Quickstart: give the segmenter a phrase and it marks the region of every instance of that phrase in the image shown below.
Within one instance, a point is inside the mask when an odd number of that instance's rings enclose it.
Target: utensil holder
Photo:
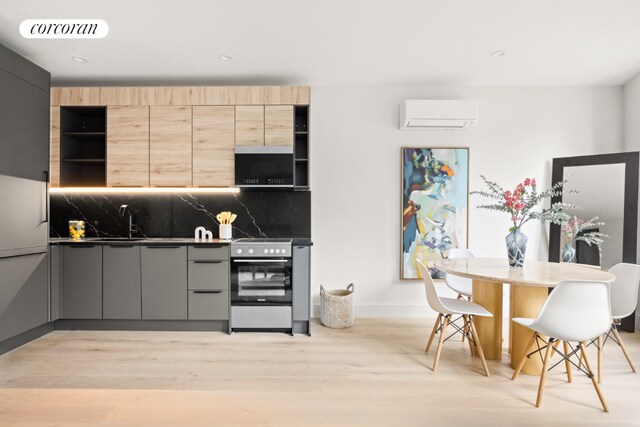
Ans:
[[[219,238],[223,240],[231,240],[232,238],[232,225],[230,224],[220,224],[219,227]]]

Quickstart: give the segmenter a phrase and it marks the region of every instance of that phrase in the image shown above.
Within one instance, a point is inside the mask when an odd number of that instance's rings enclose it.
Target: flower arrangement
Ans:
[[[512,232],[519,229],[530,220],[538,220],[561,225],[570,219],[565,209],[573,207],[569,204],[558,202],[545,209],[536,210],[537,206],[546,199],[563,194],[563,187],[566,181],[559,182],[544,191],[539,192],[535,178],[527,178],[516,186],[514,190],[506,190],[495,182],[489,180],[481,174],[481,178],[487,187],[487,191],[472,191],[471,194],[476,194],[491,199],[494,203],[479,205],[478,208],[504,212],[510,215],[513,226],[508,230]]]
[[[599,231],[589,231],[606,225],[597,216],[585,221],[574,215],[562,223],[562,232],[572,244],[578,241],[583,241],[590,246],[595,244],[599,249],[604,241],[603,238],[608,237],[609,236]]]

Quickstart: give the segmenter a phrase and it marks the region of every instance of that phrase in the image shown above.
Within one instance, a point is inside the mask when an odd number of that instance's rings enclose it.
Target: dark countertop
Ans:
[[[152,245],[197,245],[201,246],[212,245],[229,245],[233,240],[210,239],[212,240],[197,240],[193,238],[146,238],[134,240],[130,240],[117,238],[113,240],[104,240],[104,238],[87,238],[80,240],[74,240],[70,238],[49,238],[49,244],[54,245],[83,245],[81,244],[90,245],[143,245],[147,246]],[[292,244],[295,246],[313,246],[311,239],[305,238],[294,238]]]
[[[292,244],[295,246],[313,246],[313,243],[311,239],[309,238],[294,238]]]
[[[109,240],[104,240],[101,238],[87,238],[80,240],[75,240],[68,238],[50,238],[48,243],[55,245],[126,245],[142,245],[146,246],[153,245],[196,245],[200,246],[213,245],[227,245],[232,241],[219,239],[203,240],[197,240],[193,238],[146,238],[139,240],[129,240],[125,239]]]

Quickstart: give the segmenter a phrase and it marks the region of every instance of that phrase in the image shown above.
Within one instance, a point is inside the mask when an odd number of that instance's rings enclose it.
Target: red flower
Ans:
[[[530,186],[531,184],[531,180],[530,178],[526,178],[524,181],[524,186]]]

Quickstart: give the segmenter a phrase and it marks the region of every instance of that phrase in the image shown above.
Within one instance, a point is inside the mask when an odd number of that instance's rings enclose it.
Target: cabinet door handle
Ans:
[[[151,249],[176,249],[181,247],[179,246],[145,246],[146,248]]]
[[[92,248],[96,246],[94,245],[72,245],[74,244],[68,246],[71,248]]]
[[[195,261],[191,261],[195,264],[218,264],[223,262],[225,261],[216,260],[218,261],[210,260],[193,260]]]
[[[44,180],[45,184],[45,188],[43,200],[44,204],[44,211],[42,221],[42,223],[47,223],[49,220],[49,204],[48,200],[49,188],[49,172],[47,171],[43,171]]]
[[[132,248],[135,246],[133,245],[109,245],[110,248]]]
[[[223,292],[222,290],[193,290],[192,293],[197,294],[219,294]]]

